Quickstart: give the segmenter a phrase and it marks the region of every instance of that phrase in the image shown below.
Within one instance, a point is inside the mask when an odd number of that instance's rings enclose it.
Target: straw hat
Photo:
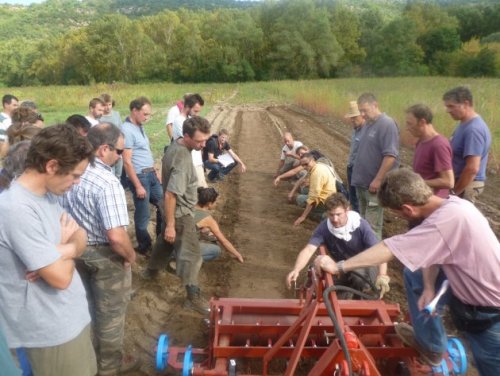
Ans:
[[[356,101],[350,101],[349,105],[349,109],[348,113],[344,116],[347,118],[351,118],[353,117],[360,116],[361,115],[359,111],[358,106]]]

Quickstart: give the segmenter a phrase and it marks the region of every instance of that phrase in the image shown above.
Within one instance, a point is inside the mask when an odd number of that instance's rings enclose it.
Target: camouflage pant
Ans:
[[[76,260],[76,265],[86,289],[93,326],[94,340],[99,370],[109,372],[120,368],[123,355],[123,344],[125,317],[127,305],[130,299],[131,285],[131,267],[123,267],[123,258],[112,251],[111,246],[88,246],[81,258]]]
[[[377,194],[374,194],[368,191],[370,190],[364,188],[356,187],[356,191],[359,203],[360,215],[369,222],[378,239],[382,241],[382,233],[384,213],[384,209],[380,206],[378,201]]]

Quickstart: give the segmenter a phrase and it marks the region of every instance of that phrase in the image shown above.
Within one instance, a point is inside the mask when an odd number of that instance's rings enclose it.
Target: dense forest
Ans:
[[[255,80],[376,76],[440,75],[461,76],[500,76],[500,3],[496,1],[435,0],[409,1],[387,0],[276,0],[261,1],[203,0],[48,0],[28,7],[0,5],[0,82],[8,86],[48,84],[83,84],[120,81],[229,82]]]

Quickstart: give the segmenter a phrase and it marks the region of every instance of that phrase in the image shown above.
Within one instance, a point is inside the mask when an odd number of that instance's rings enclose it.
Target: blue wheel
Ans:
[[[182,376],[189,376],[191,375],[191,371],[193,367],[192,352],[192,347],[193,346],[189,345],[186,351],[184,356]]]
[[[467,370],[467,357],[465,349],[463,345],[459,339],[455,337],[450,337],[448,340],[448,350],[449,358],[453,365],[453,372],[457,375],[465,375]]]
[[[433,374],[437,374],[445,376],[450,376],[448,366],[445,359],[442,359],[440,366],[434,367],[432,367],[433,373]]]
[[[156,368],[158,371],[162,371],[166,368],[168,355],[168,349],[169,343],[168,336],[165,334],[161,334],[158,341],[156,356]]]

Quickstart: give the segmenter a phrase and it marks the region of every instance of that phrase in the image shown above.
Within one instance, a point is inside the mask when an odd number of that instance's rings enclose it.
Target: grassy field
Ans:
[[[468,79],[425,77],[418,78],[389,78],[287,81],[282,81],[236,84],[143,84],[135,85],[121,84],[86,86],[4,88],[5,93],[9,92],[23,99],[30,99],[36,101],[48,124],[62,121],[71,114],[78,113],[85,114],[89,99],[105,92],[112,94],[117,103],[117,108],[124,117],[128,112],[128,103],[135,97],[142,95],[146,96],[152,101],[154,115],[147,128],[150,135],[155,137],[155,151],[160,152],[166,140],[162,133],[166,112],[171,105],[186,92],[199,92],[205,99],[206,103],[203,113],[207,113],[213,105],[221,101],[237,104],[293,103],[318,113],[341,117],[347,110],[349,100],[355,100],[362,92],[371,91],[377,96],[381,109],[396,119],[402,130],[402,139],[406,142],[411,141],[404,130],[404,110],[409,106],[416,103],[424,103],[431,107],[435,115],[434,125],[444,136],[450,136],[456,124],[446,113],[441,98],[444,91],[459,85],[466,85],[470,87],[474,95],[476,111],[485,119],[493,135],[492,162],[497,167],[500,160],[500,129],[495,113],[500,104],[500,79]]]

